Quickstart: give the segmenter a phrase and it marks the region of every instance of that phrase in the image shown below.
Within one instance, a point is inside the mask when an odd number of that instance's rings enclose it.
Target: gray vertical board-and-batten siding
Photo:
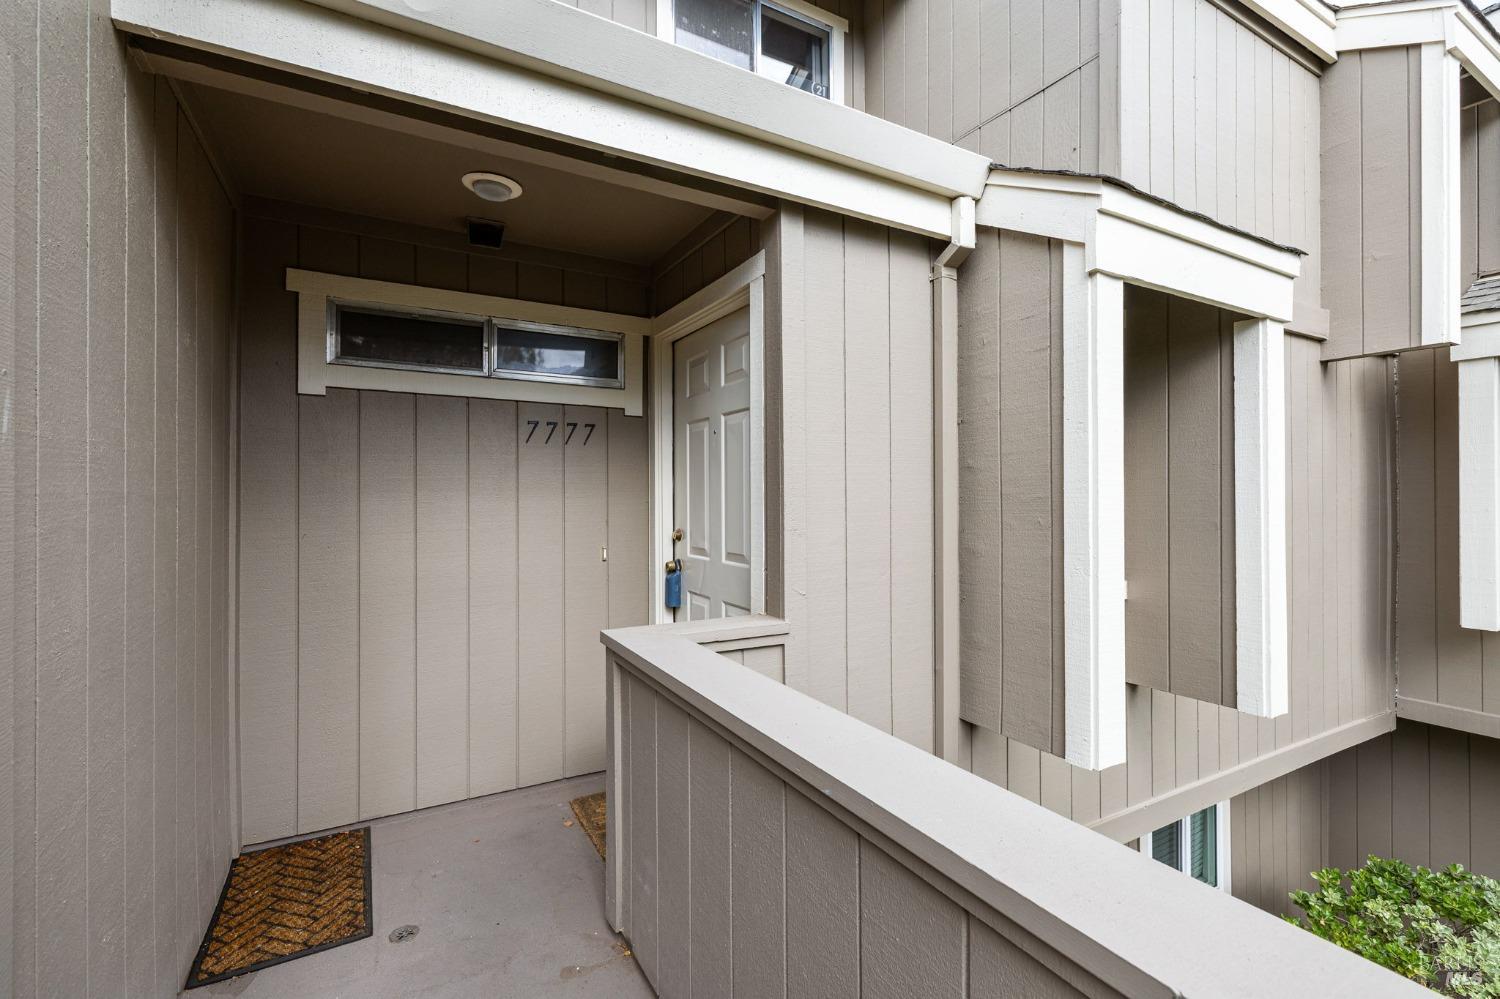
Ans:
[[[233,219],[231,206],[167,83],[129,69],[105,4],[68,1],[14,8],[0,18],[6,98],[0,120],[0,503],[4,526],[0,583],[0,744],[0,994],[22,996],[176,995],[233,853],[229,644],[230,403]]]
[[[1479,276],[1500,272],[1500,103],[1468,80],[1467,95],[1479,91],[1478,99],[1464,107],[1460,126],[1461,142],[1461,195],[1462,228],[1460,280],[1464,290]]]
[[[1236,611],[1233,362],[1234,315],[1215,307],[1132,286],[1125,293],[1125,567],[1129,590],[1126,605],[1126,660],[1128,681],[1215,704],[1236,707]]]
[[[1231,801],[1232,890],[1236,896],[1274,913],[1301,914],[1288,898],[1290,890],[1315,888],[1311,873],[1323,867],[1358,868],[1372,855],[1436,869],[1455,863],[1493,878],[1500,874],[1500,740],[1402,719],[1395,730],[1328,757],[1239,796]]]
[[[960,714],[966,721],[1064,755],[1063,672],[1062,512],[1061,243],[1043,238],[983,228],[959,283],[958,436],[960,643]]]
[[[1295,289],[1298,328],[1319,334],[1326,319],[1320,308],[1320,116],[1318,63],[1252,15],[1206,0],[930,0],[876,0],[862,23],[865,57],[865,111],[975,151],[1007,166],[1096,172],[1119,177],[1159,197],[1265,238],[1307,251]],[[1141,105],[1121,107],[1122,44],[1147,45],[1148,58],[1132,68],[1147,75],[1137,90]],[[1146,38],[1121,39],[1122,3],[1146,32]]]
[[[1329,338],[1323,350],[1326,359],[1385,353],[1421,345],[1421,219],[1419,107],[1420,103],[1419,46],[1348,52],[1325,73],[1322,90],[1323,130],[1323,225],[1325,233],[1324,298],[1330,313]]]
[[[761,228],[767,251],[766,310],[768,610],[791,623],[784,668],[788,685],[923,748],[932,749],[934,735],[933,498],[933,342],[930,281],[931,245],[920,237],[816,210],[787,205]]]
[[[1073,768],[1063,760],[1046,725],[1061,686],[1056,659],[1051,670],[1029,668],[1010,673],[1003,607],[1029,605],[1056,587],[1051,572],[1020,578],[1005,572],[1009,540],[1031,556],[1045,550],[1033,532],[1007,536],[1002,528],[1006,483],[1025,484],[1000,463],[999,439],[1004,421],[1026,420],[1032,437],[1043,437],[1054,420],[1049,384],[1032,379],[1033,407],[1001,404],[996,378],[961,381],[961,401],[1000,416],[993,434],[963,425],[962,475],[965,683],[976,668],[989,688],[1043,707],[1012,731],[1008,713],[998,731],[989,702],[967,704],[990,711],[973,730],[973,770],[1077,820],[1126,838],[1143,831],[1132,814],[1161,815],[1157,801],[1180,801],[1182,814],[1300,765],[1268,760],[1281,753],[1290,761],[1310,747],[1369,736],[1364,729],[1389,725],[1392,701],[1389,550],[1392,399],[1387,360],[1379,357],[1322,365],[1316,340],[1288,335],[1286,345],[1290,711],[1275,720],[1245,716],[1225,705],[1180,694],[1170,668],[1163,677],[1160,659],[1131,664],[1131,652],[1154,645],[1189,659],[1181,684],[1209,693],[1214,680],[1224,701],[1233,635],[1233,587],[1225,583],[1226,564],[1232,571],[1232,493],[1220,462],[1216,479],[1197,466],[1182,488],[1213,496],[1218,528],[1197,499],[1172,504],[1171,447],[1223,448],[1225,378],[1222,355],[1177,406],[1197,404],[1217,415],[1218,438],[1196,431],[1178,440],[1131,414],[1126,469],[1158,457],[1166,523],[1128,523],[1127,550],[1170,557],[1174,534],[1196,539],[1208,590],[1158,579],[1156,626],[1143,632],[1127,602],[1127,674],[1169,690],[1131,684],[1127,693],[1127,763],[1097,773]],[[1048,312],[1039,302],[1048,255],[1033,248],[1034,267],[1001,268],[1006,234],[985,236],[959,282],[964,351],[1000,351],[985,339],[1008,327],[1000,312],[1014,309],[1012,321]],[[1153,303],[1163,306],[1170,344],[1172,310],[1181,307],[1185,319],[1202,307],[1132,290],[1129,336],[1162,328],[1140,314]],[[999,293],[1009,279],[1033,290],[1013,301]],[[1051,509],[1028,490],[1019,496],[1040,517]],[[1171,379],[1157,416],[1171,413]],[[1030,596],[1007,596],[1006,587],[1030,587]],[[1189,617],[1173,629],[1174,605]],[[1023,637],[1038,633],[1034,621],[1022,627]],[[1209,325],[1223,338],[1223,316]],[[1141,597],[1150,610],[1154,593],[1148,588]],[[1019,696],[1012,688],[1018,677],[1027,687]]]
[[[1328,864],[1344,868],[1359,866],[1371,854],[1436,869],[1454,863],[1494,878],[1500,874],[1500,741],[1403,719],[1392,733],[1323,761],[1329,793]]]
[[[627,289],[605,275],[541,263],[546,255],[464,253],[415,232],[411,241],[251,215],[244,224],[241,333],[241,688],[242,842],[256,842],[600,769],[603,765],[603,678],[598,666],[598,631],[647,619],[645,421],[600,409],[335,389],[322,397],[296,395],[296,296],[283,290],[288,267],[594,308],[646,301],[645,283]],[[561,424],[548,445],[547,421]]]
[[[1485,714],[1500,725],[1500,645],[1492,634],[1459,626],[1459,466],[1458,364],[1451,360],[1447,347],[1405,353],[1396,358],[1396,420],[1399,462],[1396,477],[1397,527],[1395,553],[1396,656],[1400,697]]]
[[[671,250],[652,268],[651,295],[652,314],[660,315],[753,256],[762,247],[761,222],[751,218],[719,215],[711,218],[705,226],[697,229]]]

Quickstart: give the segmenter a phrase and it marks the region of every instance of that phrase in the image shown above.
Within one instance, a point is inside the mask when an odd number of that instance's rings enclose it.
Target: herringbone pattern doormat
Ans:
[[[370,828],[365,827],[243,854],[233,861],[213,917],[185,984],[189,990],[371,936],[373,923],[370,866]]]

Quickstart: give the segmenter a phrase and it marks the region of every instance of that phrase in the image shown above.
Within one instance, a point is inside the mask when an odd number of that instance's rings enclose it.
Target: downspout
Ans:
[[[964,767],[969,765],[970,748],[960,720],[958,521],[959,516],[957,359],[958,345],[958,269],[976,245],[975,198],[959,197],[952,202],[952,237],[932,265],[934,365],[935,648],[935,726],[934,753],[945,760]]]

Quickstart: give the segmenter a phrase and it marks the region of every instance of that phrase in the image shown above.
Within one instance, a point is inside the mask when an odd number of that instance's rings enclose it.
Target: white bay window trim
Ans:
[[[1235,330],[1235,434],[1237,462],[1244,463],[1236,485],[1238,711],[1270,718],[1287,712],[1283,324],[1292,319],[1293,283],[1301,268],[1299,254],[1189,215],[1100,178],[996,169],[975,211],[978,224],[1051,238],[1063,242],[1063,519],[1065,692],[1065,756],[1075,766],[1100,770],[1124,761],[1126,751],[1124,517],[1124,285],[1130,283],[1249,315]]]

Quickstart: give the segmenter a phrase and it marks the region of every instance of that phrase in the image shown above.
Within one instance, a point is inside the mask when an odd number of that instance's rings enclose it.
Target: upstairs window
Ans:
[[[672,11],[670,40],[679,45],[815,95],[842,102],[842,48],[847,22],[798,0],[674,0]]]

